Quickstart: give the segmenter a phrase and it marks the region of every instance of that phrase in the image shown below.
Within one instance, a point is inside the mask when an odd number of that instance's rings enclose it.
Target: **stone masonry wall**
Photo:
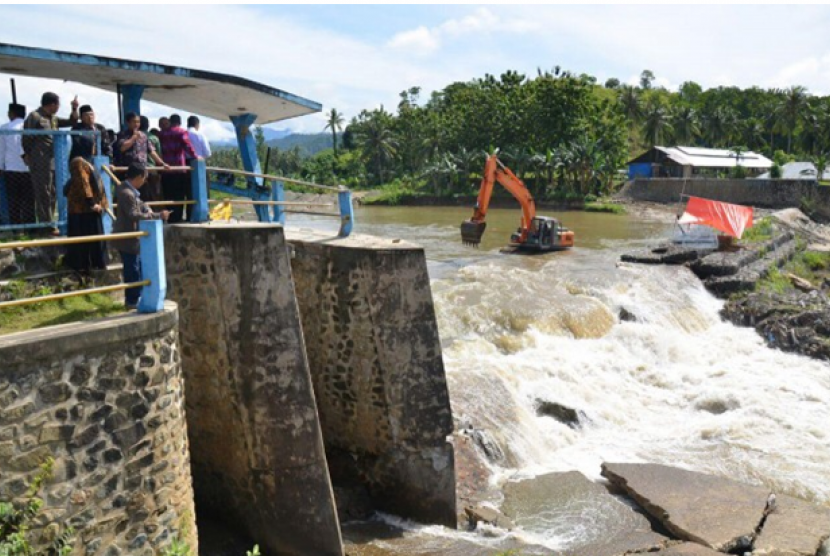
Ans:
[[[47,546],[65,523],[76,530],[75,554],[116,556],[120,554],[152,555],[162,551],[177,536],[197,550],[194,505],[189,462],[182,379],[178,349],[176,305],[168,302],[163,312],[153,315],[128,314],[95,321],[65,325],[0,337],[0,500],[12,500],[23,496],[40,463],[54,457],[54,475],[40,494],[45,503],[33,533],[36,548]]]
[[[289,230],[289,243],[296,249],[292,264],[309,358],[334,485],[352,482],[363,484],[369,491],[375,507],[424,522],[456,526],[454,457],[452,446],[446,440],[454,428],[424,250],[410,244],[363,236],[338,239]]]
[[[183,364],[187,391],[187,413],[197,507],[243,530],[269,554],[330,556],[342,554],[342,545],[295,295],[290,265],[282,228],[274,224],[204,225],[171,226],[166,235],[166,254],[170,296],[180,304]]]
[[[635,200],[665,203],[678,203],[681,194],[697,196],[720,201],[766,208],[780,209],[792,207],[803,208],[823,219],[830,219],[830,187],[822,186],[807,180],[717,179],[661,179],[637,179],[623,191],[626,196]]]

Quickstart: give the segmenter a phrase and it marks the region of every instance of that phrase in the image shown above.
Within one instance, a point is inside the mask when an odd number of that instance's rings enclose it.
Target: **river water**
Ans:
[[[489,432],[504,452],[504,458],[492,466],[494,483],[556,471],[576,470],[598,480],[602,461],[663,463],[742,480],[826,504],[830,503],[830,446],[827,405],[830,394],[830,368],[824,363],[770,349],[754,331],[722,322],[717,314],[723,303],[709,294],[687,268],[618,264],[620,252],[653,243],[656,237],[669,235],[671,219],[646,221],[633,216],[571,212],[555,215],[576,232],[576,246],[572,251],[532,256],[506,255],[498,253],[519,221],[519,210],[492,210],[481,249],[461,245],[458,226],[472,211],[459,208],[411,207],[403,208],[361,208],[356,215],[358,232],[416,242],[426,249],[455,420]],[[440,528],[405,524],[416,546],[443,546],[433,552],[450,554],[463,541],[489,550],[504,547],[504,535],[453,532]],[[514,534],[524,541],[557,550],[572,548],[582,542],[579,515],[572,524],[547,522],[542,515],[533,528]],[[539,400],[559,403],[582,412],[583,424],[575,429],[535,412]],[[632,321],[619,320],[621,308],[634,316]],[[397,553],[434,553],[410,547]],[[323,227],[318,220],[305,220],[301,225]]]

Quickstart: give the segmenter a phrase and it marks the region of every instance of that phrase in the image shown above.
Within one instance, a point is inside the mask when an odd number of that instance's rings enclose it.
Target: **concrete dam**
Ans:
[[[359,518],[379,509],[417,522],[457,526],[454,449],[448,441],[453,422],[424,250],[410,243],[356,235],[344,239],[265,223],[171,225],[164,233],[169,300],[162,313],[137,316],[133,314],[9,335],[0,339],[0,469],[0,500],[21,496],[43,458],[55,459],[55,473],[43,496],[49,521],[70,524],[77,535],[73,554],[155,554],[181,538],[196,550],[198,539],[196,514],[207,515],[259,544],[265,554],[308,555],[343,555],[340,520]],[[46,547],[58,531],[45,526],[37,538]]]

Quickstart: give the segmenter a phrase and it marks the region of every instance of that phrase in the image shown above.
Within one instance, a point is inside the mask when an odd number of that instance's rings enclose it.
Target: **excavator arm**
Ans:
[[[520,204],[522,209],[522,215],[521,224],[519,229],[520,243],[524,242],[527,238],[529,227],[536,213],[534,201],[529,191],[522,181],[508,168],[503,165],[495,155],[490,155],[486,162],[477,202],[472,219],[462,222],[461,229],[462,240],[465,244],[477,246],[480,242],[486,227],[485,219],[495,184],[499,183],[512,194]]]

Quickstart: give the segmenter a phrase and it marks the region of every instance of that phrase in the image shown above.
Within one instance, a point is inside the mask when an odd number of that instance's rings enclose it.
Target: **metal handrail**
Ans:
[[[235,204],[264,205],[271,206],[321,206],[323,207],[334,206],[334,203],[314,203],[278,201],[259,200],[247,199],[210,199],[207,203],[214,204],[226,203]]]
[[[54,246],[78,244],[125,239],[131,239],[144,237],[150,235],[146,232],[126,232],[122,233],[88,236],[80,236],[63,238],[39,240],[19,241],[14,242],[0,243],[0,250]]]
[[[149,172],[173,172],[190,171],[193,169],[189,166],[171,166],[167,168],[160,166],[146,166],[145,169]],[[115,166],[111,165],[107,167],[114,172],[126,172],[129,167],[123,166]]]
[[[281,176],[251,172],[240,170],[215,167],[207,167],[206,171],[218,172],[257,178],[261,178],[265,180],[278,181],[319,188],[320,189],[341,192],[346,189],[344,186],[328,186]]]
[[[22,134],[29,135],[62,135],[66,136],[73,135],[98,135],[102,133],[97,130],[52,130],[18,129],[0,129],[0,135],[18,135]]]
[[[143,280],[143,281],[124,284],[119,284],[86,289],[47,295],[4,302],[0,302],[0,309],[22,306],[42,302],[54,301],[68,298],[94,294],[99,293],[106,293],[116,291],[120,291],[136,287],[144,287],[152,284],[151,280]]]

